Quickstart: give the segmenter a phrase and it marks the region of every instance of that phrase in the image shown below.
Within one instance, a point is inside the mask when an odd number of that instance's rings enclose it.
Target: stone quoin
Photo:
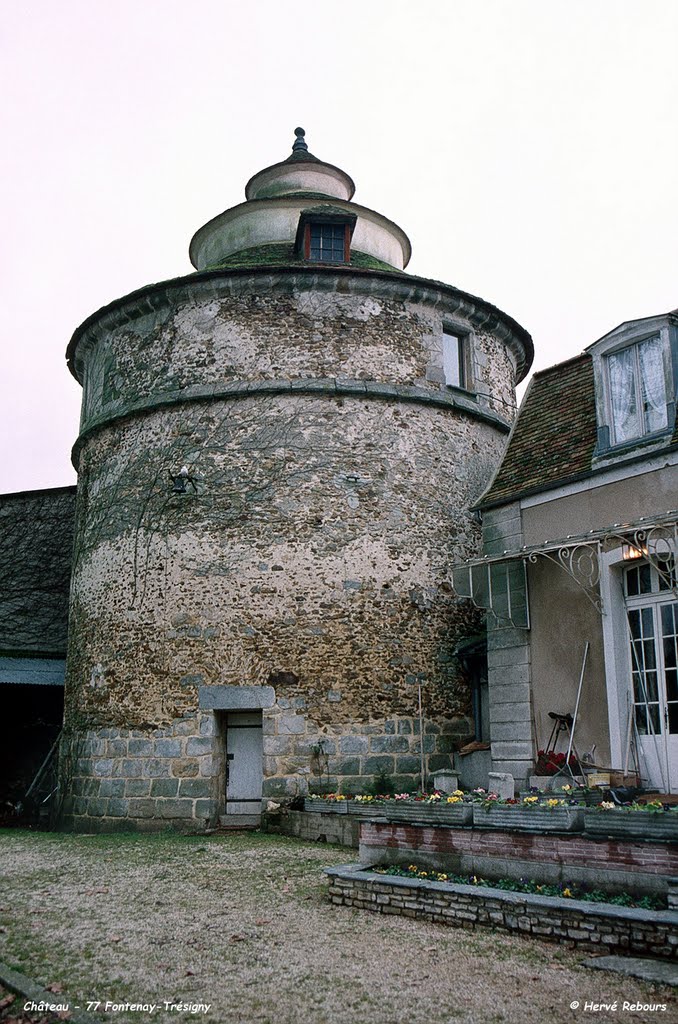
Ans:
[[[421,783],[418,684],[422,684],[425,722],[423,745],[426,772],[450,766],[450,751],[474,733],[470,679],[453,652],[479,629],[477,613],[452,593],[449,566],[480,552],[480,527],[471,511],[499,463],[515,413],[515,388],[532,363],[532,339],[509,315],[457,288],[406,273],[411,244],[402,230],[385,217],[352,201],[354,184],[346,172],[311,155],[299,128],[291,157],[253,175],[244,201],[198,230],[190,247],[195,273],[138,290],[96,312],[76,330],[68,350],[69,367],[83,388],[81,428],[74,450],[78,487],[61,768],[66,826],[87,829],[213,826],[223,814],[259,814],[262,800],[300,796],[311,786],[359,792],[383,771],[402,789]]]

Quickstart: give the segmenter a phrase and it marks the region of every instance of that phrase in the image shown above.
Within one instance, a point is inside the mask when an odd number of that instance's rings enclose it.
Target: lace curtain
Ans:
[[[613,427],[614,443],[619,444],[637,437],[663,429],[667,426],[666,393],[662,344],[659,337],[653,337],[608,356],[608,370]]]
[[[622,443],[640,435],[642,432],[637,400],[635,377],[635,356],[633,347],[611,354],[608,358],[610,393],[614,434],[614,443]]]
[[[667,424],[667,414],[662,345],[659,336],[643,342],[639,345],[639,357],[641,381],[641,394],[643,406],[645,413],[645,430],[649,433],[665,428]]]

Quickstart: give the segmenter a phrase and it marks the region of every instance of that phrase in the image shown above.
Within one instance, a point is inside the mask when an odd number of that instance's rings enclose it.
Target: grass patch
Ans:
[[[424,922],[362,913],[329,904],[323,868],[349,860],[347,849],[261,833],[204,837],[163,834],[70,835],[11,831],[0,832],[0,958],[44,986],[58,982],[71,1002],[86,1000],[207,1002],[212,1008],[197,1018],[211,1024],[294,1024],[308,1020],[318,1024],[449,1024],[449,1020],[489,1020],[496,1011],[496,992],[510,990],[516,1000],[526,993],[517,1019],[523,1024],[570,1021],[573,985],[578,998],[612,1002],[621,997],[619,980],[588,976],[577,967],[576,957],[540,943],[485,931],[443,929]],[[152,1024],[175,1024],[197,1020],[195,1014],[175,1012],[154,1014]],[[649,989],[640,982],[623,981],[624,997],[647,1002]],[[106,1018],[118,1024],[148,1024],[148,1017],[122,1011]]]

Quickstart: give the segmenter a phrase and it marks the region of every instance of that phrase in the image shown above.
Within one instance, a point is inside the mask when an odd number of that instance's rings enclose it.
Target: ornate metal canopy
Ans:
[[[604,615],[600,594],[601,554],[621,546],[623,559],[630,562],[641,558],[652,565],[670,590],[678,594],[675,560],[678,553],[678,510],[674,509],[660,515],[643,517],[632,523],[619,523],[581,535],[569,535],[561,540],[523,547],[515,551],[506,550],[501,554],[470,561],[453,569],[454,586],[460,596],[469,597],[479,607],[491,609],[497,616],[520,628],[529,628],[527,613],[527,600],[516,602],[517,573],[511,574],[513,588],[509,593],[509,600],[489,583],[498,575],[490,567],[520,561],[525,565],[537,563],[541,558],[550,561],[568,574],[598,611]],[[483,566],[487,567],[487,587],[484,582],[485,573],[477,571]],[[517,604],[519,615],[512,613]]]

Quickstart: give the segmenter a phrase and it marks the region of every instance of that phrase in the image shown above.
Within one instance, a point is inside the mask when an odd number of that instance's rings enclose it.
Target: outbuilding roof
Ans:
[[[597,431],[593,361],[590,354],[585,353],[534,374],[508,441],[507,449],[497,473],[479,503],[480,508],[500,505],[524,496],[553,488],[583,477],[592,472]],[[678,445],[678,420],[669,444]]]
[[[528,491],[547,488],[558,482],[590,471],[596,436],[595,396],[592,357],[585,354],[536,373],[531,382],[510,437],[506,453],[497,473],[481,502],[482,506],[502,503]]]

